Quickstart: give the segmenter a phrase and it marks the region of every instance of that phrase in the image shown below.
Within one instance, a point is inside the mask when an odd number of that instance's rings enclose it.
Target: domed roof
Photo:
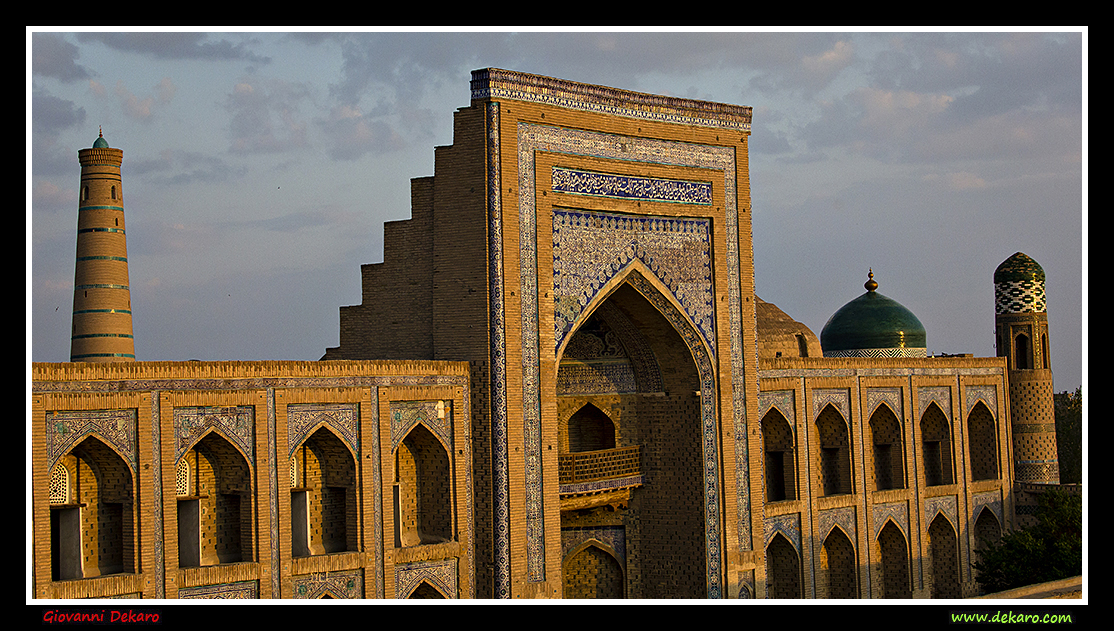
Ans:
[[[819,338],[805,325],[795,320],[774,304],[766,302],[755,294],[758,353],[760,360],[782,357],[817,357],[822,356]]]
[[[1045,281],[1045,273],[1041,266],[1033,259],[1021,252],[1017,252],[999,265],[994,274],[994,283],[1029,280]]]
[[[108,148],[109,146],[107,142],[103,137],[103,132],[99,132],[99,137],[95,141],[92,146],[92,148]]]
[[[867,292],[843,306],[826,323],[820,335],[821,344],[825,357],[926,356],[926,331],[917,317],[901,304],[875,291],[878,285],[873,279],[872,269],[865,285]]]

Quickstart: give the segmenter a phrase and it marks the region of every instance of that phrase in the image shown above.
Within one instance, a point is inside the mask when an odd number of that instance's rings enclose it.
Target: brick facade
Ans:
[[[948,598],[974,595],[973,550],[1015,525],[1014,477],[1046,452],[1043,383],[1024,378],[1047,368],[1047,338],[1032,332],[1037,363],[1018,379],[1011,358],[825,358],[813,333],[755,295],[748,156],[751,108],[628,92],[491,68],[473,73],[471,105],[455,112],[453,145],[436,148],[433,176],[413,179],[411,218],[385,225],[384,262],[362,266],[362,303],[340,308],[340,343],[317,362],[144,362],[99,368],[86,364],[34,365],[32,404],[36,597],[460,598]],[[1033,414],[1018,421],[1016,400],[1032,400]],[[1018,449],[1039,454],[1022,463]]]

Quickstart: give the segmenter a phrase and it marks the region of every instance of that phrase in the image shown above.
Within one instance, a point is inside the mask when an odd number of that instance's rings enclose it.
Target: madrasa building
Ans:
[[[340,308],[340,342],[318,361],[137,362],[132,341],[120,151],[101,138],[78,154],[81,168],[71,363],[33,363],[30,419],[34,597],[195,599],[424,598],[958,598],[976,595],[975,551],[1021,522],[1034,492],[1059,483],[1043,270],[1020,252],[994,270],[997,357],[927,356],[925,328],[868,274],[864,292],[833,315],[819,336],[755,294],[748,148],[752,108],[645,94],[496,69],[473,71],[470,105],[455,112],[453,145],[435,149],[435,173],[412,181],[412,218],[386,224],[384,262],[362,266],[362,303]]]

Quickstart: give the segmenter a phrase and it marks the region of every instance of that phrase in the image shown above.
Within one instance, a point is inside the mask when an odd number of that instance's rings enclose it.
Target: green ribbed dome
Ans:
[[[1045,281],[1045,273],[1042,267],[1033,259],[1021,252],[1017,252],[999,265],[994,274],[994,283],[1023,281],[1028,280]]]
[[[824,356],[924,356],[926,347],[926,331],[919,319],[909,310],[897,302],[876,292],[877,285],[871,271],[870,278],[865,285],[868,291],[840,308],[826,323],[820,336]]]
[[[92,148],[109,148],[107,141],[103,137],[103,132],[99,132],[99,137],[95,141],[92,146]]]

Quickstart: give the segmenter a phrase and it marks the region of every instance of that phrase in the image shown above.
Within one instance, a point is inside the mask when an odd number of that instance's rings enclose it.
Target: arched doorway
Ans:
[[[297,460],[290,469],[298,478],[291,480],[291,517],[292,551],[295,558],[358,550],[358,519],[355,457],[342,440],[326,426],[322,424],[300,445],[295,448],[292,457]]]
[[[824,574],[820,579],[824,588],[821,592],[821,597],[836,599],[853,599],[858,597],[857,580],[857,565],[854,548],[851,541],[839,526],[833,528],[825,539],[821,553],[821,570]]]
[[[51,504],[51,526],[52,580],[99,577],[104,575],[134,572],[136,542],[134,488],[133,472],[118,453],[95,436],[88,436],[59,459],[55,469],[58,483],[65,481],[66,487],[52,490],[55,499],[62,500]]]
[[[881,564],[881,577],[882,597],[889,599],[907,599],[912,597],[911,592],[909,550],[907,540],[900,528],[888,519],[877,538],[877,549],[880,554]]]
[[[767,599],[802,599],[802,587],[800,558],[793,544],[779,532],[775,535],[766,549]]]
[[[618,560],[610,553],[594,543],[590,543],[572,554],[565,560],[563,569],[564,597],[572,599],[619,599],[624,597],[625,579],[623,569]]]
[[[627,561],[637,559],[635,568],[629,568],[631,598],[706,598],[708,593],[710,553],[707,524],[717,524],[718,479],[708,468],[706,451],[715,440],[715,380],[707,348],[681,311],[654,283],[637,271],[629,271],[613,290],[592,304],[577,321],[562,350],[573,358],[558,357],[558,410],[559,422],[559,456],[584,453],[584,447],[606,447],[590,452],[609,459],[607,444],[614,444],[614,458],[630,448],[636,450],[640,483],[628,489],[596,494],[608,505],[592,505],[592,499],[562,494],[562,529],[606,527],[623,533]],[[568,589],[575,592],[581,588],[571,584]]]
[[[931,558],[932,578],[932,598],[941,598],[954,599],[961,598],[958,563],[958,547],[955,529],[945,516],[941,512],[932,521],[928,530],[929,546]]]

